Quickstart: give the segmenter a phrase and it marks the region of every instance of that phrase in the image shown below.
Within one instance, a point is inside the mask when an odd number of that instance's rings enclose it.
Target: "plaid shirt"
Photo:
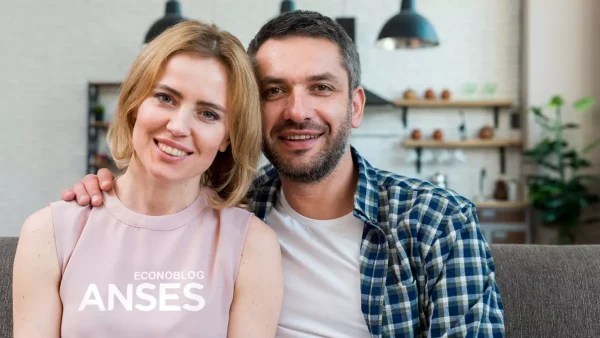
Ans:
[[[371,334],[376,337],[504,337],[503,303],[495,280],[495,268],[490,250],[479,229],[475,206],[467,199],[449,190],[442,189],[424,181],[404,177],[374,168],[352,147],[352,155],[359,172],[359,180],[354,199],[354,216],[364,222],[360,260],[362,311]],[[250,193],[251,204],[256,215],[264,221],[275,203],[281,183],[273,166],[266,165],[256,180]]]

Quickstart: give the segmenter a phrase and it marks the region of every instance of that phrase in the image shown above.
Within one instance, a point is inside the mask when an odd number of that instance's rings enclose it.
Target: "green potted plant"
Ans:
[[[540,173],[526,176],[526,181],[529,188],[528,199],[534,209],[538,211],[544,226],[555,227],[558,233],[558,244],[573,244],[578,230],[582,224],[593,222],[597,219],[582,219],[583,210],[600,201],[599,195],[590,193],[587,184],[598,181],[598,175],[585,174],[581,171],[592,165],[585,157],[591,150],[600,144],[600,138],[578,150],[569,146],[564,137],[565,130],[579,128],[578,124],[564,123],[562,114],[565,107],[564,99],[559,96],[553,96],[547,107],[555,111],[555,117],[549,117],[543,113],[543,107],[539,106],[530,108],[537,122],[546,132],[546,137],[531,149],[524,152],[525,159],[532,163],[540,166]],[[585,97],[574,103],[573,108],[577,111],[586,111],[596,102],[595,98]]]

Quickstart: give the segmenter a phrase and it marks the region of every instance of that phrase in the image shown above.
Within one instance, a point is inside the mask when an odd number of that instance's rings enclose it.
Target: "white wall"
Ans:
[[[596,0],[577,0],[573,1],[551,0],[528,0],[526,10],[527,24],[525,28],[526,36],[526,101],[531,105],[541,105],[546,103],[552,95],[561,94],[569,104],[584,96],[594,96],[600,101],[600,47],[600,22],[597,18],[600,14],[600,3]],[[589,111],[582,114],[569,109],[563,114],[566,121],[580,124],[583,128],[568,132],[566,136],[569,143],[579,149],[599,137],[600,117],[600,102]],[[541,130],[529,115],[529,134],[527,140],[531,146],[542,138]],[[600,228],[596,224],[583,232],[580,241],[597,243],[600,239],[600,231],[594,228]],[[595,166],[588,171],[595,174],[600,173],[600,149],[596,149],[588,157]],[[600,192],[600,186],[592,186],[593,191]],[[598,208],[590,213],[600,215]]]
[[[86,85],[88,81],[120,81],[139,50],[145,33],[152,22],[163,14],[165,2],[157,0],[85,1],[65,0],[52,2],[24,1],[3,2],[0,21],[0,39],[2,46],[0,57],[1,144],[0,161],[0,212],[3,216],[0,236],[17,235],[23,221],[30,213],[59,198],[61,189],[69,187],[85,175],[86,121]],[[428,50],[387,52],[376,49],[373,44],[379,30],[385,21],[399,10],[399,0],[362,1],[358,0],[319,1],[315,0],[297,0],[297,8],[316,10],[333,17],[344,15],[357,17],[357,44],[363,64],[364,84],[384,97],[397,98],[408,86],[420,92],[429,86],[437,90],[447,87],[458,95],[466,82],[497,82],[498,88],[497,97],[519,99],[519,39],[520,33],[519,0],[417,0],[418,11],[432,21],[441,39],[441,47]],[[447,138],[455,137],[458,122],[456,111],[415,112],[409,115],[409,129],[402,129],[399,111],[368,113],[364,124],[353,139],[355,144],[375,165],[410,176],[415,175],[413,166],[404,164],[405,151],[398,147],[398,143],[415,125],[428,133],[436,127],[443,128]],[[216,23],[236,35],[246,46],[261,25],[279,12],[279,0],[246,1],[232,0],[181,0],[184,16]],[[451,187],[470,197],[476,192],[476,173],[483,165],[487,166],[492,179],[498,175],[497,153],[485,154],[480,151],[472,151],[467,164],[448,166],[442,169],[450,175]],[[471,111],[468,125],[473,132],[483,124],[492,122],[492,115],[485,111]],[[520,172],[518,157],[509,153],[509,177],[518,177]],[[508,129],[507,115],[503,115],[499,135],[514,135],[520,132]],[[395,134],[394,138],[359,137],[359,133]],[[435,166],[425,166],[422,175],[427,177],[436,170]],[[573,43],[569,38],[549,43]]]

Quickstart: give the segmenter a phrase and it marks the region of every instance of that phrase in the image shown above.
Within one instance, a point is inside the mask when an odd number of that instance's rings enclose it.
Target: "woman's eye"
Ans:
[[[169,95],[161,93],[158,93],[154,96],[158,98],[158,100],[164,103],[168,104],[172,104],[173,102],[173,100]]]
[[[208,120],[215,121],[219,119],[219,115],[211,111],[202,111],[201,114],[202,117]]]

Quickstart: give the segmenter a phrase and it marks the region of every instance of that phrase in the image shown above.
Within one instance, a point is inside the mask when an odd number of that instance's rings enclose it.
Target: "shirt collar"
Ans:
[[[354,165],[357,166],[359,177],[357,186],[354,197],[354,215],[365,222],[375,226],[379,225],[377,221],[379,202],[378,178],[376,170],[366,159],[361,156],[355,148],[351,146],[351,153]],[[251,193],[253,208],[257,217],[265,221],[269,212],[275,204],[277,199],[277,193],[281,187],[281,181],[275,168],[270,163],[260,169],[258,177],[254,181]]]

